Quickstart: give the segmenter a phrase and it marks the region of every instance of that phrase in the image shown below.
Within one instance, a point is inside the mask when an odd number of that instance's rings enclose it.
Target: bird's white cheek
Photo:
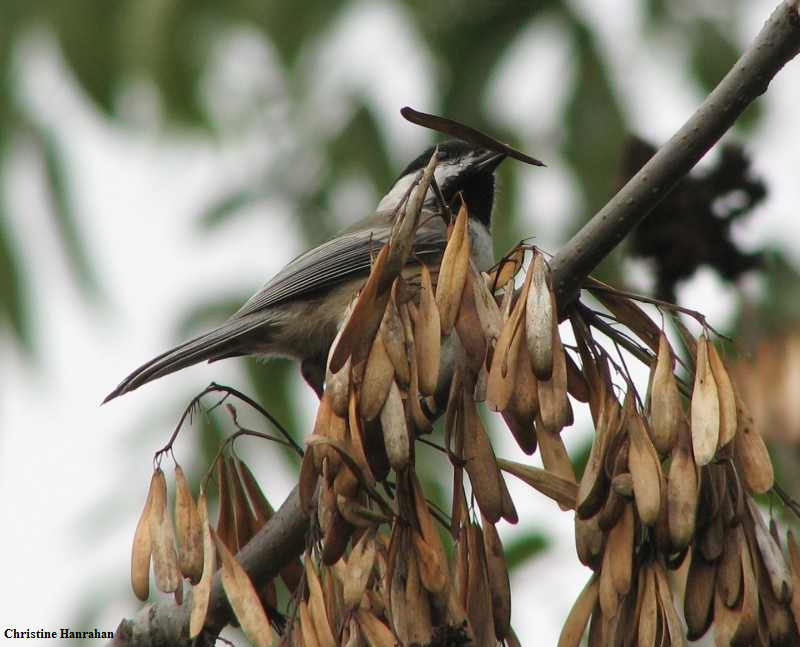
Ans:
[[[494,254],[492,238],[487,228],[480,223],[470,222],[470,236],[472,251],[471,255],[479,271],[487,271],[494,263]]]
[[[391,189],[381,200],[377,209],[378,212],[387,211],[391,211],[397,206],[408,191],[415,178],[414,174],[403,177],[397,181]]]

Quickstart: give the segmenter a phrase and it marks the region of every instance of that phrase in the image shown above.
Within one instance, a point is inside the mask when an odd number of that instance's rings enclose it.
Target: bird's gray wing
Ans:
[[[268,313],[271,307],[318,292],[360,276],[367,276],[373,260],[390,235],[390,227],[382,224],[367,231],[349,231],[301,255],[292,261],[227,320],[218,327],[165,352],[133,371],[106,397],[106,401],[137,388],[145,383],[204,360],[214,360],[243,353],[240,342],[247,335],[271,325]],[[446,243],[444,226],[438,217],[427,221],[417,231],[413,248],[413,255],[423,261],[435,259],[442,254]]]
[[[323,290],[331,286],[343,283],[360,275],[366,276],[376,256],[389,237],[390,228],[385,226],[365,231],[356,231],[343,234],[304,253],[289,263],[258,292],[245,303],[230,319],[235,319],[248,316],[275,305]],[[446,242],[444,228],[433,223],[427,223],[418,229],[412,253],[423,260],[442,254]]]

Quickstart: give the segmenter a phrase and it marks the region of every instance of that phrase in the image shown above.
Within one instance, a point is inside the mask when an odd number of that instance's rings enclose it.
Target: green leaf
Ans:
[[[53,217],[69,262],[77,280],[77,284],[83,289],[85,295],[94,298],[101,296],[99,281],[84,243],[83,236],[78,227],[69,190],[70,184],[62,151],[54,133],[45,129],[37,128],[36,132],[40,145],[46,177],[46,185],[50,195],[51,208],[50,213]]]
[[[694,22],[689,32],[691,47],[692,72],[700,83],[704,91],[710,92],[731,68],[739,57],[739,52],[728,37],[722,33],[717,24],[705,19],[701,19]]]
[[[521,534],[515,536],[510,540],[504,542],[504,550],[507,568],[510,572],[545,550],[550,546],[551,540],[549,536],[538,530],[531,529]]]
[[[197,221],[198,227],[204,230],[213,230],[229,222],[245,208],[260,200],[264,197],[261,191],[253,187],[245,187],[228,193],[205,208]]]
[[[692,72],[700,84],[704,92],[710,92],[730,70],[741,55],[739,49],[728,36],[722,31],[717,23],[704,19],[695,21],[689,32],[690,39]],[[742,129],[752,128],[762,115],[761,102],[753,102],[737,121],[736,127]]]
[[[7,219],[5,213],[4,195],[0,194],[0,307],[2,314],[9,324],[22,349],[30,356],[33,352],[33,344],[30,327],[30,317],[27,299],[28,292],[20,266],[17,250],[13,247],[8,235]]]
[[[242,294],[228,297],[218,297],[210,298],[187,311],[181,318],[175,330],[175,341],[183,341],[201,331],[215,327],[219,325],[241,306],[249,295]]]
[[[295,441],[302,446],[304,433],[299,427],[292,387],[293,382],[290,378],[291,372],[300,370],[299,365],[296,361],[280,358],[274,358],[266,362],[251,357],[245,360],[247,372],[255,392],[249,395],[274,416]],[[293,449],[280,445],[280,449],[283,455],[294,468],[299,467],[299,458]],[[270,424],[265,420],[265,424]]]
[[[566,136],[564,146],[564,154],[577,176],[587,207],[586,218],[598,210],[613,194],[617,181],[618,163],[620,152],[619,148],[627,129],[614,89],[611,84],[605,62],[598,51],[594,36],[585,25],[574,18],[570,23],[575,43],[576,55],[576,76],[566,111]]]

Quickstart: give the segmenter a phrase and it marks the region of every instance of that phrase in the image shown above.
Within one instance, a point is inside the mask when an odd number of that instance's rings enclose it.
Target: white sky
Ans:
[[[211,380],[241,385],[242,369],[236,360],[189,369],[100,408],[99,401],[129,371],[170,344],[177,315],[206,295],[220,295],[249,276],[254,290],[300,250],[285,208],[279,201],[261,208],[271,218],[241,218],[209,237],[196,233],[194,218],[210,200],[243,183],[271,154],[263,148],[265,124],[220,141],[147,129],[126,129],[105,121],[81,95],[47,35],[36,34],[18,51],[20,93],[41,122],[57,131],[70,162],[70,178],[80,226],[111,302],[108,307],[88,306],[73,286],[43,195],[36,158],[21,145],[5,171],[14,237],[25,258],[38,260],[28,267],[40,356],[36,369],[27,364],[11,343],[0,344],[0,513],[3,519],[0,552],[7,557],[0,602],[3,628],[59,628],[75,619],[76,600],[95,591],[112,600],[96,626],[107,631],[139,609],[128,583],[130,543],[150,475],[152,453],[162,443],[188,397]],[[307,52],[304,64],[318,75],[308,114],[326,114],[313,126],[325,132],[337,129],[348,108],[348,92],[366,92],[380,114],[399,168],[419,150],[426,137],[403,122],[397,111],[402,104],[435,110],[429,79],[437,73],[403,18],[402,11],[389,5],[364,5],[340,18],[319,50]],[[570,172],[554,152],[559,136],[558,114],[571,75],[570,52],[553,21],[526,30],[501,65],[485,106],[503,123],[548,150],[532,150],[551,164],[546,172],[525,172],[522,193],[532,207],[527,224],[547,249],[564,242],[561,224],[576,207]],[[642,42],[637,13],[609,12],[609,4],[575,0],[572,4],[600,34],[603,45],[612,55],[614,79],[624,90],[625,110],[646,135],[662,140],[681,124],[701,97],[674,64],[674,42]],[[572,518],[510,477],[508,482],[522,518],[519,528],[502,527],[504,537],[534,527],[547,529],[554,548],[514,574],[514,625],[524,644],[555,644],[565,614],[590,573],[575,557]],[[778,243],[800,262],[796,213],[800,190],[796,181],[797,147],[798,63],[793,64],[775,79],[765,100],[770,116],[747,145],[757,170],[769,183],[770,199],[737,234],[751,248]],[[261,84],[281,85],[264,44],[245,31],[232,36],[205,91],[226,97],[216,106],[220,120],[235,119],[249,92]],[[700,308],[722,327],[732,308],[732,297],[710,273],[703,273],[680,293],[686,305]],[[284,476],[269,485],[275,505],[290,489],[291,476],[280,461],[261,456],[254,463]],[[745,43],[772,10],[772,2],[754,2],[739,30]],[[138,118],[157,121],[158,107],[144,100]],[[517,457],[509,437],[499,441],[498,455]],[[132,442],[130,429],[144,419],[150,426]],[[533,83],[526,72],[532,59],[542,69]],[[569,447],[581,444],[569,429],[564,433]],[[187,442],[177,452],[191,463]],[[147,87],[133,88],[147,99]],[[302,391],[310,410],[314,399]]]

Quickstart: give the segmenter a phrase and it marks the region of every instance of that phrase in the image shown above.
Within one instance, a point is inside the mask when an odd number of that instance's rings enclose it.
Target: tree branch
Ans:
[[[556,254],[551,263],[556,291],[561,303],[567,305],[576,297],[580,285],[588,275],[638,223],[646,217],[732,125],[750,103],[766,91],[769,83],[782,67],[800,51],[800,17],[798,13],[799,0],[787,0],[777,7],[753,42],[727,74],[684,125],[568,243]]]
[[[765,91],[772,77],[800,51],[800,29],[799,0],[786,0],[774,11],[750,47],[686,123],[617,194],[556,254],[551,263],[558,302],[567,306],[577,296],[580,285],[597,264],[651,211],[731,126],[748,105]],[[303,552],[308,521],[301,509],[296,488],[289,496],[273,518],[237,556],[256,585],[276,576],[281,566]],[[188,628],[191,594],[181,607],[169,600],[146,605],[134,618],[121,621],[112,644],[120,645],[189,645]],[[212,636],[232,619],[218,573],[214,581],[208,624]]]
[[[296,486],[275,514],[261,530],[236,556],[253,582],[266,582],[277,576],[282,566],[301,553],[304,549],[308,520],[301,508]],[[122,620],[110,645],[190,645],[188,631],[192,597],[190,592],[181,606],[170,599],[147,604],[131,619]],[[220,571],[214,578],[206,624],[208,635],[216,636],[233,617],[223,589]]]

